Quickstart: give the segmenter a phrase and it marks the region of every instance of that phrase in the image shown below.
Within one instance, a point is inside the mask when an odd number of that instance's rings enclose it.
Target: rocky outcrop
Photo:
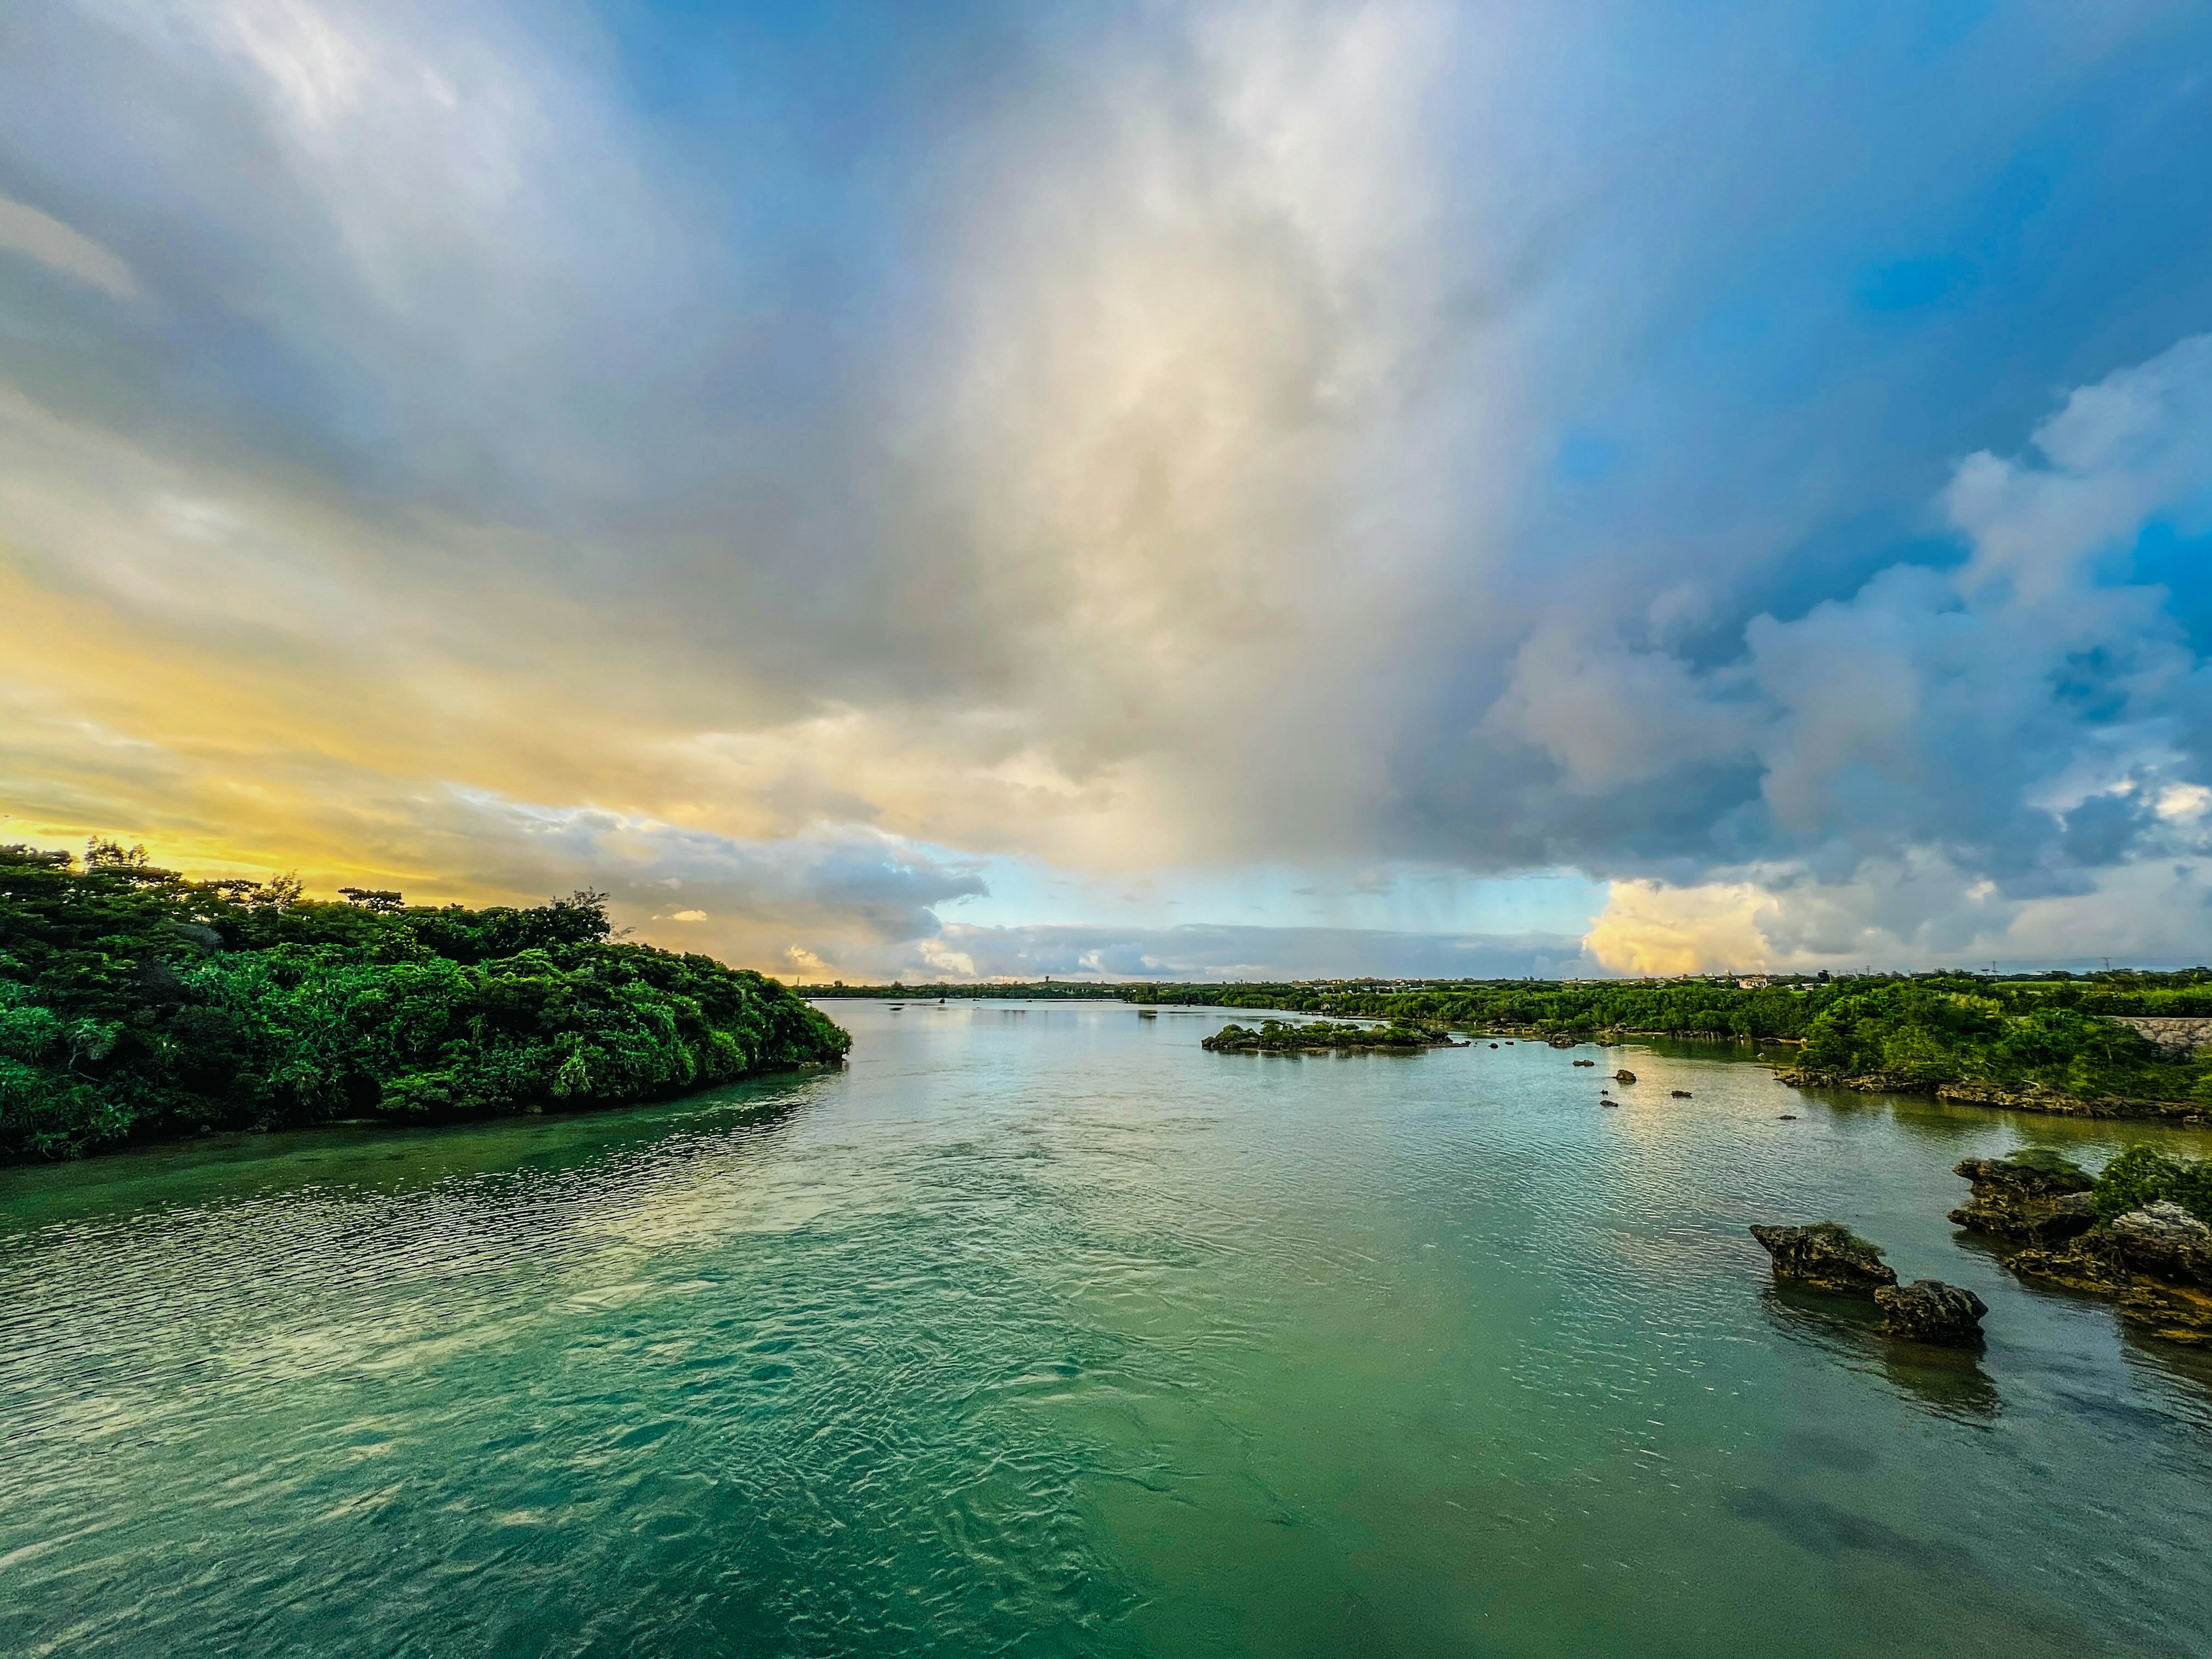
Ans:
[[[1624,1068],[1616,1071],[1613,1075],[1613,1081],[1623,1084],[1634,1084],[1637,1080],[1635,1073],[1632,1071]]]
[[[2212,1018],[2191,1017],[2105,1015],[2111,1022],[2131,1029],[2157,1046],[2164,1055],[2185,1059],[2212,1048]]]
[[[2062,1246],[2029,1248],[2008,1257],[2007,1265],[2020,1274],[2087,1293],[2112,1296],[2124,1319],[2154,1334],[2185,1342],[2212,1342],[2212,1228],[2172,1202],[2160,1201],[2092,1228]]]
[[[1972,1182],[1972,1195],[1964,1206],[1949,1212],[1948,1219],[1960,1227],[2021,1243],[2046,1244],[2059,1243],[2084,1232],[2095,1224],[2096,1214],[2090,1195],[2093,1177],[2061,1155],[2041,1149],[2028,1149],[2004,1159],[1968,1158],[1955,1165],[1955,1172]]]
[[[2057,1115],[2095,1118],[2148,1117],[2193,1121],[2203,1115],[2203,1105],[2194,1101],[2154,1101],[2118,1097],[2082,1097],[2035,1087],[2014,1090],[1981,1081],[1960,1081],[1938,1085],[1934,1091],[1938,1098],[1948,1102]]]
[[[1880,1073],[1854,1074],[1805,1068],[1781,1067],[1775,1071],[1776,1080],[1799,1088],[1833,1087],[1872,1093],[1897,1093],[1925,1092],[1928,1086],[1898,1074]]]
[[[1834,1222],[1824,1222],[1808,1226],[1753,1225],[1748,1230],[1772,1259],[1774,1276],[1826,1290],[1862,1295],[1898,1284],[1896,1273],[1882,1261],[1881,1249]]]
[[[1978,1344],[1982,1339],[1980,1321],[1988,1311],[1986,1304],[1972,1291],[1936,1280],[1917,1280],[1909,1285],[1886,1285],[1873,1291],[1874,1300],[1885,1316],[1884,1328],[1888,1334],[1925,1342],[1961,1346]]]
[[[2116,1252],[2130,1272],[2168,1279],[2179,1283],[2212,1288],[2212,1227],[2175,1203],[2161,1200],[2115,1218],[2105,1229]]]
[[[1899,1073],[1874,1073],[1856,1074],[1807,1068],[1780,1067],[1774,1072],[1777,1081],[1799,1088],[1840,1088],[1859,1092],[1930,1095],[1947,1102],[2089,1118],[2161,1118],[2185,1122],[2201,1121],[2205,1109],[2200,1103],[2187,1100],[2158,1101],[2116,1097],[2081,1097],[2033,1086],[2011,1090],[1987,1081],[1965,1080],[1936,1083]]]

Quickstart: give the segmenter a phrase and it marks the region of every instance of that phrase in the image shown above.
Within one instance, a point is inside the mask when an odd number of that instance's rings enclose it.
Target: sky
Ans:
[[[2197,963],[2212,949],[2212,6],[2128,0],[1802,6],[1325,0],[722,4],[708,0],[56,0],[0,11],[0,840],[60,847],[110,836],[185,870],[401,889],[410,901],[524,902],[592,886],[638,938],[808,979],[1647,975],[1717,969]]]

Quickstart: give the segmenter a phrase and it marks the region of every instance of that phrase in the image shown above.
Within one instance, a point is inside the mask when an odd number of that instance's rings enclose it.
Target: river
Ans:
[[[2212,1152],[2189,1132],[1786,1090],[1759,1068],[1683,1048],[1564,1053],[1531,1043],[1330,1059],[1208,1054],[1218,1015],[1091,1004],[835,1005],[858,1039],[849,1070],[761,1082],[653,1109],[427,1130],[335,1129],[145,1151],[74,1166],[0,1171],[0,1653],[68,1656],[1345,1655],[1713,1656],[2212,1655],[2212,1358],[2124,1332],[2106,1304],[2023,1287],[1948,1227],[1959,1158],[2053,1144],[2092,1164],[2132,1139]],[[1979,1357],[1904,1349],[1824,1298],[1777,1294],[1747,1224],[1833,1217],[1884,1244],[1900,1273],[1967,1285],[1990,1304]],[[1640,1078],[1602,1109],[1597,1081],[1622,1062]]]

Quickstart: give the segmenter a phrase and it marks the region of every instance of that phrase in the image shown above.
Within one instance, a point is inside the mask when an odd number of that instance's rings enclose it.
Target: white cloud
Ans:
[[[21,254],[120,299],[133,298],[138,287],[129,265],[108,249],[56,218],[23,203],[0,197],[0,250]]]

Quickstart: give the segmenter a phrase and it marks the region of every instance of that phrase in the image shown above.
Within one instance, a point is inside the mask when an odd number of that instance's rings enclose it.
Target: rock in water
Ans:
[[[1636,1076],[1632,1071],[1623,1069],[1617,1070],[1613,1076],[1615,1081],[1625,1084],[1632,1084],[1637,1081]]]
[[[1754,1224],[1748,1230],[1772,1258],[1774,1275],[1826,1290],[1861,1295],[1898,1284],[1896,1273],[1881,1260],[1881,1250],[1837,1223],[1826,1222],[1802,1227]]]
[[[1679,1090],[1672,1090],[1669,1097],[1675,1098],[1692,1098],[1692,1091]]]
[[[1890,1334],[1925,1342],[1969,1346],[1981,1340],[1980,1322],[1989,1309],[1974,1292],[1936,1280],[1918,1280],[1909,1285],[1886,1285],[1873,1291],[1874,1300],[1885,1314],[1884,1329]]]
[[[2057,1247],[2030,1247],[2007,1258],[2005,1264],[2017,1273],[2084,1292],[2115,1297],[2123,1319],[2172,1340],[2197,1343],[2212,1342],[2212,1229],[2179,1206],[2164,1201],[2121,1215]]]
[[[2132,1273],[2148,1274],[2184,1285],[2212,1286],[2212,1228],[2178,1205],[2163,1200],[2144,1208],[2124,1213],[2109,1223],[2106,1231],[2123,1264]]]
[[[2057,1153],[2032,1148],[2004,1159],[1968,1158],[1955,1165],[1955,1172],[1972,1182],[1972,1194],[1965,1206],[1950,1212],[1948,1218],[1956,1225],[1991,1235],[2039,1244],[2056,1243],[2088,1231],[2097,1218],[2089,1190],[2094,1183],[2087,1172]]]

